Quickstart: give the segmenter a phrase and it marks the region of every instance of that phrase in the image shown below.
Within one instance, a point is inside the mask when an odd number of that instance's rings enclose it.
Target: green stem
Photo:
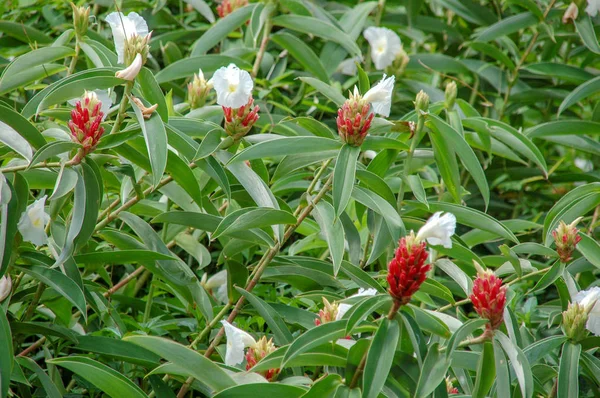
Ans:
[[[146,302],[145,309],[143,317],[143,322],[144,324],[148,322],[150,318],[150,315],[153,303],[153,298],[155,287],[153,283],[153,276],[150,281],[150,285],[148,293],[148,297]]]
[[[271,12],[267,17],[264,28],[264,32],[260,46],[253,66],[252,73],[252,77],[255,78],[258,74],[262,60],[266,51],[267,46],[270,38],[270,34],[273,26],[271,17],[273,16]]]
[[[129,96],[132,90],[134,85],[134,81],[128,81],[125,86],[124,92],[121,101],[117,116],[110,134],[114,134],[120,130],[120,126],[123,121],[125,117],[126,111],[129,104]]]
[[[411,141],[410,147],[403,165],[402,175],[397,201],[397,208],[400,213],[402,202],[404,198],[405,190],[405,180],[408,178],[413,157],[417,144],[420,139],[421,133],[424,123],[422,122],[417,124],[417,129],[414,134]],[[419,115],[419,118],[424,118],[424,115]]]
[[[25,322],[31,319],[32,318],[36,308],[43,293],[46,287],[46,285],[42,283],[39,283],[33,299],[30,304],[23,318],[23,322]]]
[[[74,56],[71,59],[69,67],[67,72],[67,76],[70,76],[74,72],[78,59],[78,58],[80,51],[79,38],[77,37],[76,36],[75,52]]]

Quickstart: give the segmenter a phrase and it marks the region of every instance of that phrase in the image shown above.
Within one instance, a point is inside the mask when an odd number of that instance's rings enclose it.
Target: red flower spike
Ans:
[[[485,328],[491,331],[495,330],[503,323],[503,314],[506,303],[506,286],[502,286],[502,280],[494,275],[493,271],[482,271],[479,272],[473,284],[473,290],[470,299],[475,309],[479,316],[489,321]]]
[[[338,114],[336,121],[339,135],[343,142],[353,146],[360,146],[364,140],[368,132],[374,113],[370,112],[371,107],[360,95],[356,90],[354,94],[350,94],[350,98],[346,100],[340,109],[338,109]]]
[[[245,355],[246,361],[246,370],[249,371],[261,360],[269,354],[276,350],[276,348],[272,341],[272,339],[268,340],[263,336],[254,346],[249,348]],[[262,375],[269,381],[273,380],[279,373],[280,369],[269,369],[269,370],[257,373]]]
[[[400,239],[399,246],[396,251],[395,256],[388,265],[388,272],[387,279],[389,286],[388,291],[398,305],[404,305],[408,303],[413,295],[420,287],[427,277],[427,273],[431,268],[430,264],[425,264],[427,260],[428,255],[425,242],[417,242],[413,232],[411,234]]]
[[[104,132],[104,128],[101,125],[104,115],[100,108],[102,104],[93,92],[86,92],[82,100],[78,101],[71,113],[71,120],[67,123],[71,132],[73,141],[82,145],[73,160],[74,163],[79,163],[86,155],[94,150]]]
[[[248,133],[259,117],[258,113],[261,107],[257,106],[254,106],[253,98],[251,97],[246,105],[236,109],[228,107],[222,106],[225,120],[225,130],[229,136],[232,136],[236,141],[243,137]]]
[[[217,12],[220,18],[224,18],[226,16],[230,14],[234,11],[248,4],[248,0],[223,0],[220,5],[217,6]]]
[[[577,245],[581,240],[581,238],[578,234],[579,231],[576,226],[582,218],[579,218],[568,224],[561,220],[558,227],[552,232],[556,247],[556,250],[562,263],[568,263],[572,258],[572,254],[575,250]]]

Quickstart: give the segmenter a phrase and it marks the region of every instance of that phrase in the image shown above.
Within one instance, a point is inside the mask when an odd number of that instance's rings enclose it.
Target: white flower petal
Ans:
[[[594,302],[592,309],[588,315],[588,319],[586,324],[586,328],[596,336],[600,336],[600,287],[597,286],[590,289],[578,292],[573,299],[574,302],[576,302],[585,307],[590,305]]]
[[[395,80],[395,76],[387,77],[384,73],[382,80],[369,90],[367,92],[363,97],[363,99],[370,103],[373,107],[374,112],[383,116],[388,117],[390,113]]]
[[[131,65],[124,69],[116,72],[115,76],[124,80],[133,81],[136,77],[141,69],[143,65],[143,60],[141,54],[137,53],[135,58]]]
[[[0,302],[4,301],[9,295],[11,293],[12,287],[12,281],[9,275],[4,275],[0,280]]]
[[[402,48],[401,40],[397,34],[388,28],[370,27],[364,31],[363,35],[369,43],[371,48],[371,57],[377,70],[382,70],[391,65],[400,52]]]
[[[125,40],[135,35],[144,36],[148,35],[148,27],[144,19],[139,14],[132,12],[127,16],[119,12],[113,12],[106,17],[106,22],[110,25],[112,32],[116,50],[118,57],[118,63],[124,63],[124,54]]]
[[[357,56],[358,57],[349,58],[345,60],[340,63],[337,69],[337,71],[345,75],[353,76],[357,74],[357,69],[356,62],[361,62],[361,58]]]
[[[224,320],[220,322],[222,323],[225,329],[227,340],[225,364],[229,366],[234,366],[243,362],[244,356],[244,348],[257,344],[253,337],[246,332],[240,329],[235,327],[228,322]]]
[[[252,94],[253,86],[253,82],[249,73],[240,69],[233,63],[228,66],[219,68],[214,74],[212,78],[209,82],[212,83],[217,94],[217,103],[222,106],[233,108],[239,108],[247,104]]]
[[[349,297],[350,298],[354,297],[369,296],[373,296],[377,294],[377,290],[373,288],[366,289],[362,288],[360,288],[358,292],[355,294]],[[353,305],[344,303],[340,303],[338,307],[338,312],[335,320],[339,320],[342,319],[345,314]]]
[[[441,245],[447,248],[451,248],[452,246],[451,236],[454,234],[456,226],[456,217],[451,213],[446,213],[442,216],[442,212],[436,212],[419,231],[417,235],[417,240],[427,240],[428,243],[432,245]]]
[[[588,14],[592,17],[596,16],[600,10],[600,0],[587,0],[587,4],[588,4],[585,10]]]
[[[211,290],[217,288],[218,288],[224,284],[227,284],[227,270],[223,270],[218,272],[209,278],[208,279],[205,285],[206,289]]]
[[[51,218],[44,210],[45,203],[47,196],[47,194],[27,207],[21,216],[18,225],[18,229],[24,240],[32,243],[37,246],[44,245],[47,241],[47,236],[45,230],[45,228]]]

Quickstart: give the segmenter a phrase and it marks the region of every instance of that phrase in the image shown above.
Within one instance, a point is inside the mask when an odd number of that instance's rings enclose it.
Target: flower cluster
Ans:
[[[475,265],[478,271],[478,275],[473,284],[473,288],[472,293],[469,297],[475,309],[479,316],[489,321],[486,326],[486,331],[489,335],[502,324],[503,318],[504,308],[506,304],[506,286],[503,286],[501,278],[496,277],[492,270],[483,270],[476,262]]]
[[[71,119],[68,123],[71,133],[71,137],[74,142],[78,143],[82,146],[78,151],[72,162],[78,163],[89,153],[95,149],[100,139],[104,132],[104,128],[101,125],[105,115],[102,109],[103,104],[96,93],[86,91],[80,101],[76,102],[75,107],[71,112]]]
[[[409,302],[412,296],[420,287],[425,280],[431,267],[427,263],[428,253],[426,249],[426,242],[432,245],[442,245],[448,248],[452,246],[451,236],[455,233],[456,219],[453,214],[436,212],[416,234],[412,231],[406,236],[401,238],[394,257],[388,265],[388,272],[387,279],[389,286],[388,290],[395,302],[396,308]]]
[[[129,13],[126,17],[122,12],[113,12],[106,17],[106,21],[110,26],[112,31],[115,47],[118,57],[118,63],[123,63],[128,67],[117,72],[116,77],[129,81],[133,81],[145,63],[149,53],[149,44],[151,37],[146,21],[138,14],[134,12]]]
[[[589,330],[596,336],[600,336],[600,287],[595,287],[580,292],[573,298],[573,302],[569,304],[568,309],[562,313],[563,319],[562,328],[565,335],[575,342],[579,341],[586,337]]]
[[[204,106],[208,94],[213,87],[212,85],[212,81],[207,81],[204,76],[202,69],[199,69],[198,74],[194,74],[192,81],[187,85],[188,91],[188,102],[191,109],[195,109]]]
[[[578,234],[579,231],[576,226],[582,218],[580,217],[572,222],[570,225],[561,220],[558,227],[552,232],[556,247],[557,252],[559,256],[560,261],[567,264],[571,259],[572,253],[576,250],[576,245],[580,242],[581,238]]]
[[[90,7],[77,6],[71,2],[70,4],[72,8],[73,12],[73,24],[74,30],[76,34],[79,39],[83,38],[87,32],[88,28],[90,12]]]
[[[330,322],[338,319],[339,309],[339,305],[335,303],[331,303],[324,297],[322,298],[324,306],[319,312],[319,317],[315,319],[315,325],[318,326],[322,324]]]
[[[364,38],[368,41],[371,48],[371,57],[377,70],[383,70],[390,66],[396,59],[398,57],[402,55],[402,44],[398,35],[388,28],[376,27],[369,27],[363,32]]]
[[[223,18],[228,15],[240,8],[244,6],[248,5],[248,0],[223,0],[217,7],[217,12],[220,18]]]
[[[257,341],[248,333],[232,325],[226,321],[221,321],[225,329],[227,340],[225,360],[225,364],[229,366],[235,366],[241,364],[245,357],[247,362],[246,366],[246,370],[251,370],[258,362],[277,349],[271,340],[267,340],[265,336]],[[269,369],[267,372],[260,373],[269,381],[279,373],[279,369]],[[244,354],[245,348],[249,348],[247,352]]]
[[[384,75],[382,80],[363,95],[361,95],[357,87],[354,87],[354,92],[350,93],[349,97],[338,111],[338,115],[336,120],[339,136],[344,143],[354,146],[360,146],[366,137],[375,113],[388,117],[390,113],[393,91],[395,80],[395,76],[387,77]]]

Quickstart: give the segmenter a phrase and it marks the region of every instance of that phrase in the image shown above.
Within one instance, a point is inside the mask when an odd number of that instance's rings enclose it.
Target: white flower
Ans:
[[[600,10],[600,0],[587,0],[588,5],[587,6],[585,10],[588,14],[592,17],[596,16]]]
[[[442,217],[442,212],[436,212],[419,231],[416,238],[418,241],[427,240],[428,243],[432,245],[442,245],[446,248],[451,248],[452,246],[451,236],[454,234],[456,225],[456,217],[451,213],[445,213]]]
[[[224,320],[220,322],[224,325],[227,340],[226,349],[225,364],[229,366],[234,366],[243,362],[245,348],[253,346],[256,344],[256,340],[248,333],[240,329],[235,327],[228,322]]]
[[[43,245],[47,242],[47,238],[45,228],[51,218],[44,210],[45,203],[47,196],[47,194],[28,206],[22,214],[18,224],[18,229],[24,240],[32,243],[37,246]]]
[[[253,88],[253,82],[249,73],[240,69],[233,63],[228,66],[219,68],[208,83],[212,84],[217,94],[217,103],[222,106],[233,108],[239,108],[247,104],[251,96]]]
[[[588,319],[586,324],[586,328],[595,335],[600,337],[600,287],[596,286],[584,291],[580,291],[574,298],[573,300],[581,305],[585,307],[592,306],[591,310],[588,315]]]
[[[344,303],[340,303],[338,307],[338,310],[335,321],[342,319],[344,315],[353,305]],[[360,288],[358,292],[350,297],[373,296],[377,294],[377,290],[373,288],[366,289]]]
[[[0,280],[0,302],[4,301],[9,295],[11,293],[12,287],[12,281],[9,275],[4,275]]]
[[[115,76],[118,78],[130,81],[133,81],[136,77],[141,69],[143,65],[143,61],[141,53],[137,53],[135,58],[131,65],[124,69],[116,72]]]
[[[0,205],[8,204],[12,198],[12,194],[5,177],[1,172],[0,175]]]
[[[227,292],[227,270],[223,270],[218,272],[209,278],[204,285],[205,288],[213,293],[214,297],[219,301],[226,304],[229,300]]]
[[[118,63],[124,63],[124,57],[125,41],[136,35],[144,37],[148,34],[148,27],[146,22],[139,14],[132,12],[126,16],[122,13],[118,12],[113,12],[106,17],[106,22],[110,25],[112,32],[116,50],[118,57]]]
[[[384,73],[382,80],[369,90],[367,92],[363,97],[363,99],[370,103],[373,107],[374,112],[383,116],[388,117],[390,112],[391,105],[394,85],[395,81],[395,76],[387,77]]]
[[[377,27],[370,27],[365,30],[363,34],[371,47],[371,57],[377,70],[382,70],[391,65],[402,49],[401,41],[398,35],[390,29]]]
[[[585,172],[589,172],[593,170],[593,164],[590,160],[578,157],[574,159],[574,162],[575,166]]]

